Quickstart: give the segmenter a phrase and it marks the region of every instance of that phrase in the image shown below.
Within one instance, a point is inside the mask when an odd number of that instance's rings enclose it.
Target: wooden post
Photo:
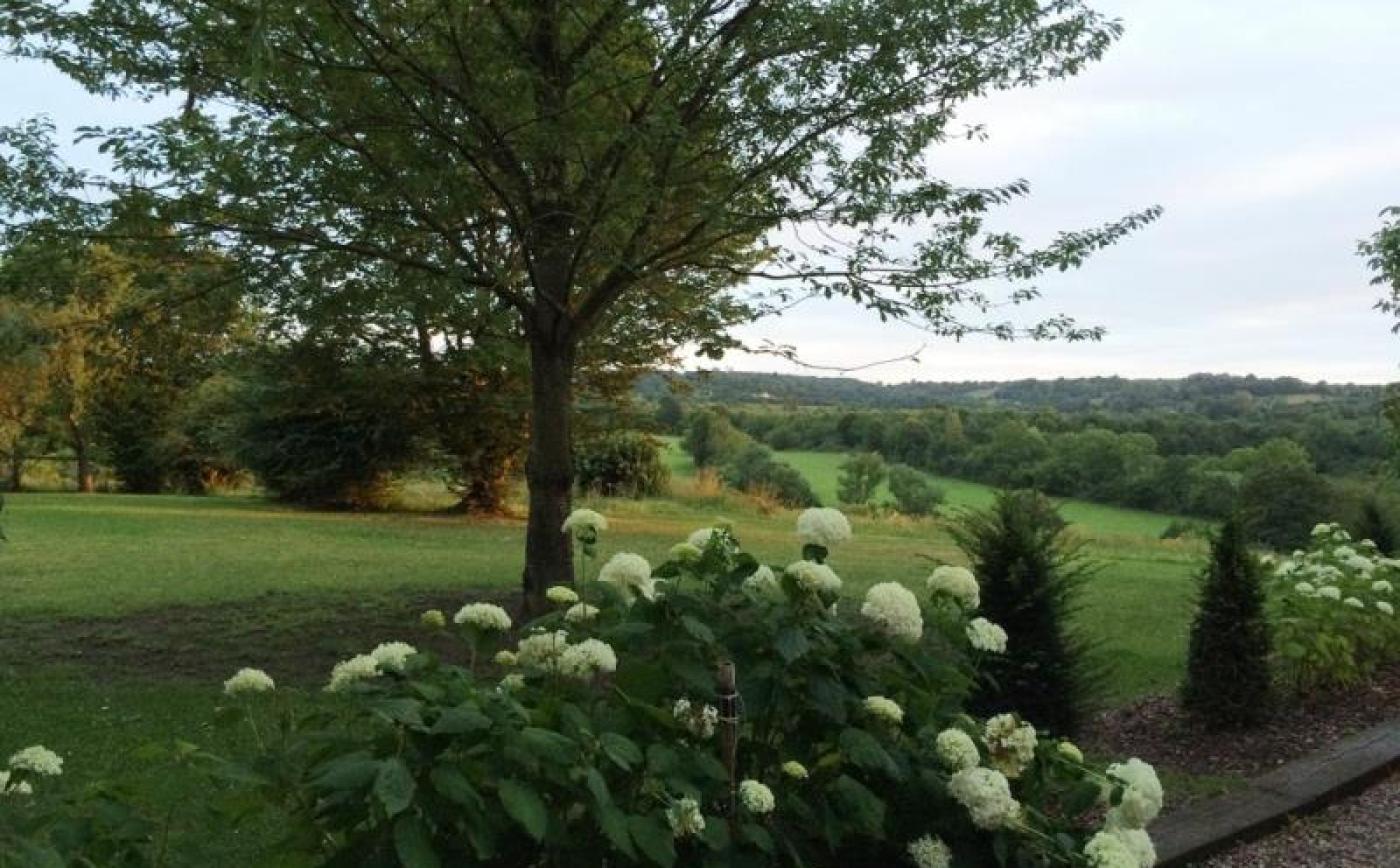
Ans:
[[[737,822],[737,796],[738,782],[737,755],[740,708],[735,665],[731,660],[719,663],[717,675],[722,754],[722,759],[729,775],[729,790],[726,810],[732,828]]]

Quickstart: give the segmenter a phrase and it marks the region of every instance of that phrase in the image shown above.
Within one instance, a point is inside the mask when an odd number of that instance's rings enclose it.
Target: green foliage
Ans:
[[[741,491],[759,494],[773,498],[782,505],[793,508],[803,508],[821,505],[805,476],[793,467],[776,459],[771,450],[759,444],[751,443],[738,452],[721,471],[721,476],[726,484]]]
[[[159,826],[136,808],[128,795],[101,788],[62,799],[30,797],[16,788],[22,783],[40,793],[51,787],[49,779],[12,773],[8,793],[5,784],[0,784],[0,799],[5,799],[5,809],[0,811],[0,865],[4,868],[64,868],[68,866],[102,866],[106,868],[154,868],[166,864],[158,852],[157,841]]]
[[[1269,581],[1269,605],[1278,668],[1285,682],[1299,691],[1352,685],[1365,680],[1380,667],[1400,657],[1400,621],[1395,616],[1396,588],[1400,583],[1400,563],[1381,556],[1372,541],[1353,541],[1349,533],[1336,524],[1320,524],[1312,530],[1308,547],[1278,564]]]
[[[1396,554],[1396,536],[1395,525],[1386,503],[1375,490],[1364,495],[1361,501],[1359,515],[1355,524],[1351,529],[1354,539],[1369,540],[1374,544],[1381,555],[1388,557]]]
[[[414,465],[425,453],[418,437],[420,408],[414,403],[412,390],[403,387],[397,373],[316,345],[301,345],[265,354],[246,381],[239,399],[240,416],[235,445],[242,462],[278,497],[299,504],[357,508],[376,507],[384,504],[391,475]]]
[[[668,392],[658,397],[656,402],[655,419],[662,432],[669,433],[680,433],[685,419],[685,410],[683,405],[674,394]]]
[[[726,415],[713,410],[704,409],[693,412],[688,418],[685,435],[682,442],[684,449],[691,455],[696,468],[719,467],[734,459],[749,443],[747,435],[735,428]]]
[[[888,476],[888,486],[897,510],[903,514],[913,516],[924,516],[934,514],[944,499],[944,493],[932,483],[923,472],[904,464],[894,464],[889,467]]]
[[[1095,810],[1121,796],[1121,787],[1043,738],[1027,754],[1012,755],[960,710],[980,658],[965,635],[969,616],[940,598],[920,600],[917,608],[925,628],[916,642],[894,640],[866,617],[832,615],[836,589],[820,589],[779,568],[762,566],[725,531],[704,547],[655,568],[666,590],[654,594],[603,581],[582,583],[577,592],[599,611],[584,621],[567,615],[566,602],[526,627],[505,674],[415,653],[341,689],[327,706],[308,715],[292,710],[282,692],[234,698],[222,723],[252,725],[261,735],[252,754],[224,757],[202,752],[194,759],[214,780],[272,807],[284,817],[277,856],[317,864],[488,865],[788,866],[902,861],[912,840],[935,834],[966,864],[1080,865],[1082,844],[1096,831]],[[1011,770],[1010,793],[1025,804],[1018,823],[980,828],[948,786],[953,770],[939,755],[934,737],[950,727],[970,736],[978,764]],[[727,725],[717,672],[733,663],[742,704],[732,734],[738,751],[731,768],[722,749]],[[730,802],[738,779],[760,783],[772,794],[773,807],[742,797]],[[506,644],[504,635],[471,633],[473,661]],[[615,655],[599,669],[577,665],[589,645]],[[901,720],[885,718],[866,700],[879,696],[898,704]]]
[[[1092,696],[1094,672],[1088,642],[1069,625],[1090,569],[1079,544],[1069,538],[1065,524],[1052,503],[1034,491],[1001,491],[990,508],[964,514],[951,529],[955,540],[966,555],[981,585],[982,612],[1008,632],[1008,654],[989,662],[986,679],[973,699],[972,708],[986,714],[1014,707],[1056,733],[1073,734],[1081,724]]]
[[[1272,704],[1271,641],[1259,564],[1248,550],[1242,522],[1234,518],[1224,522],[1211,546],[1211,561],[1202,579],[1197,612],[1191,628],[1187,665],[1187,676],[1182,695],[1182,706],[1212,728],[1223,729],[1253,726],[1267,718]]]
[[[608,496],[624,496],[638,498],[661,496],[666,492],[670,473],[661,457],[660,444],[656,439],[644,433],[632,431],[621,431],[608,433],[580,444],[576,451],[576,478],[580,491]]]
[[[884,481],[888,473],[884,459],[877,452],[860,452],[851,454],[842,462],[838,479],[838,499],[844,504],[866,504],[872,499],[876,491]]]
[[[1286,441],[1272,441],[1260,448],[1260,455],[1244,473],[1239,490],[1238,508],[1247,522],[1247,529],[1253,539],[1279,550],[1290,550],[1307,543],[1311,528],[1331,511],[1333,499],[1332,489],[1324,478],[1315,472],[1306,452]]]
[[[1208,526],[1201,522],[1177,519],[1173,519],[1160,533],[1159,538],[1163,540],[1189,538],[1204,539],[1210,537],[1210,531]]]

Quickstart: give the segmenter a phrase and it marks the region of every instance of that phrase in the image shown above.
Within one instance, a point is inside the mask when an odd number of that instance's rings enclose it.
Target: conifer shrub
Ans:
[[[944,499],[944,493],[937,487],[919,470],[904,464],[895,464],[890,467],[888,473],[888,484],[897,511],[904,515],[915,516],[923,516],[933,514]]]
[[[992,714],[1015,707],[1051,731],[1069,736],[1078,730],[1092,699],[1097,665],[1090,642],[1069,626],[1080,589],[1092,572],[1079,544],[1070,538],[1065,522],[1049,500],[1033,490],[1001,491],[989,508],[964,514],[951,528],[955,541],[967,556],[979,581],[983,614],[1003,627],[1008,635],[1008,653],[989,662],[984,679],[970,704],[976,712]]]
[[[1199,603],[1190,634],[1186,680],[1182,694],[1183,707],[1209,726],[1218,729],[1243,728],[1258,724],[1268,713],[1271,704],[1272,686],[1270,666],[1271,643],[1260,566],[1248,549],[1240,519],[1232,516],[1223,525],[1211,545],[1210,562],[1202,578]]]

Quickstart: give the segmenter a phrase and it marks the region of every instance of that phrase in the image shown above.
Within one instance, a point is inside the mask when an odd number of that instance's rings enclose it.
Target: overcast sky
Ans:
[[[933,155],[938,172],[959,182],[993,184],[1021,177],[1031,181],[1033,195],[1000,216],[997,224],[1034,238],[1111,219],[1153,203],[1166,208],[1162,220],[1094,258],[1083,270],[1041,282],[1047,301],[1026,314],[1065,312],[1110,331],[1098,344],[1004,344],[984,339],[930,342],[918,364],[907,362],[861,371],[858,377],[891,381],[1104,375],[1177,376],[1199,371],[1287,375],[1338,382],[1397,381],[1400,339],[1373,305],[1378,293],[1355,250],[1358,239],[1376,230],[1380,208],[1400,201],[1400,4],[1391,0],[1097,0],[1096,7],[1123,20],[1128,32],[1103,61],[1069,82],[1002,95],[969,108],[962,120],[987,124],[991,141],[952,146]],[[793,345],[813,365],[855,366],[910,352],[926,341],[915,329],[880,322],[845,303],[806,303],[785,316],[743,329],[742,337]],[[156,116],[152,107],[97,101],[49,70],[30,63],[0,62],[0,124],[47,112],[64,132],[82,124],[135,123]],[[775,358],[732,356],[722,368],[802,371]]]

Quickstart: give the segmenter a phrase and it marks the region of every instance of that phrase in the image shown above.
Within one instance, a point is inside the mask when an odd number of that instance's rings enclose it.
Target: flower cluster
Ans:
[[[1159,814],[1163,804],[1164,792],[1154,768],[1140,759],[1132,758],[1125,762],[1109,765],[1106,774],[1124,787],[1121,801],[1109,810],[1105,822],[1108,827],[1126,829],[1143,829]]]
[[[9,758],[8,764],[12,772],[20,771],[42,776],[58,776],[62,774],[63,758],[55,752],[41,745],[33,745],[18,751]]]
[[[783,593],[779,582],[772,568],[766,565],[761,565],[743,581],[743,589],[756,598],[773,601],[782,599]]]
[[[936,837],[925,835],[908,844],[907,851],[911,859],[917,868],[948,868],[951,863],[951,852],[945,843]]]
[[[1022,723],[1014,714],[1000,714],[989,719],[985,724],[984,737],[987,744],[992,765],[1009,778],[1019,777],[1024,768],[1034,759],[1037,737],[1034,726]]]
[[[994,653],[1006,653],[1008,637],[1004,629],[988,620],[979,617],[968,623],[966,630],[967,637],[972,647],[978,650]]]
[[[976,610],[980,604],[980,587],[975,577],[971,571],[963,567],[944,565],[935,569],[927,581],[928,590],[933,593],[946,595],[957,601],[965,610]]]
[[[776,808],[776,799],[770,788],[761,782],[751,779],[747,779],[740,782],[738,790],[739,803],[750,813],[761,815],[770,813]]]
[[[999,771],[979,767],[957,771],[951,777],[948,784],[948,791],[968,812],[973,823],[980,828],[991,830],[1006,828],[1012,825],[1021,817],[1021,805],[1011,794],[1008,778]]]
[[[607,518],[592,509],[574,509],[562,524],[562,533],[571,534],[582,541],[589,542],[595,541],[600,534],[608,529]]]
[[[361,654],[337,663],[333,668],[329,682],[325,689],[330,692],[339,692],[356,683],[378,677],[381,673],[379,664],[370,654]]]
[[[546,594],[546,599],[554,605],[566,606],[579,602],[579,595],[570,587],[563,585],[555,585],[547,589]]]
[[[245,693],[259,693],[273,690],[276,686],[274,681],[264,670],[246,667],[239,670],[223,684],[224,694],[235,695]]]
[[[706,822],[697,800],[687,797],[675,801],[667,810],[667,819],[674,837],[679,838],[695,837],[703,833],[706,826]]]
[[[842,586],[842,581],[829,566],[806,560],[802,560],[789,565],[784,572],[794,579],[798,587],[806,591],[828,595],[838,594]]]
[[[711,738],[715,732],[719,717],[718,711],[714,706],[707,704],[692,704],[689,699],[682,698],[675,701],[672,708],[673,717],[684,725],[691,734],[701,739]]]
[[[923,635],[923,618],[918,601],[914,594],[898,583],[888,582],[872,586],[867,592],[859,613],[886,636],[900,641],[917,642]]]
[[[382,672],[403,672],[408,658],[418,653],[416,648],[405,642],[390,642],[380,644],[370,652],[370,656]]]
[[[836,509],[815,507],[804,510],[797,519],[797,535],[805,543],[829,549],[837,546],[852,538],[852,530],[849,521],[843,513]]]
[[[599,581],[613,585],[626,593],[629,599],[639,596],[652,601],[655,597],[656,590],[650,563],[642,556],[631,553],[618,553],[603,565],[598,577]]]
[[[514,656],[515,663],[523,669],[539,673],[556,674],[582,681],[592,681],[596,676],[611,674],[617,670],[618,660],[615,650],[603,640],[588,638],[576,643],[570,643],[566,630],[532,633],[519,640]]]
[[[866,711],[874,717],[896,726],[900,725],[904,718],[904,711],[898,703],[884,696],[874,695],[865,698],[863,704]]]
[[[503,608],[495,604],[483,603],[470,603],[463,606],[455,615],[453,619],[455,623],[474,628],[483,632],[506,632],[510,630],[512,625],[512,620]]]
[[[974,739],[964,731],[957,729],[946,729],[939,733],[935,740],[935,751],[940,761],[950,770],[955,771],[977,767],[981,760],[980,753]]]

